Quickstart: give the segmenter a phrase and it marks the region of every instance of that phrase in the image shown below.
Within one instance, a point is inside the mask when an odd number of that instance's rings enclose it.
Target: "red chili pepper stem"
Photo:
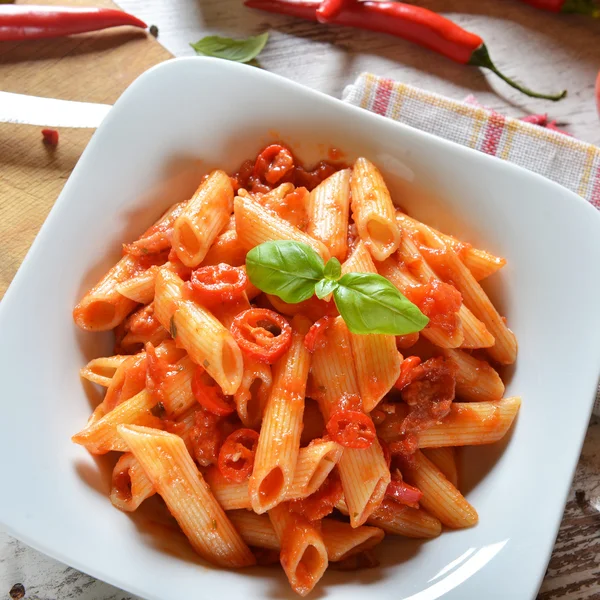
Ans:
[[[506,76],[500,71],[496,67],[492,61],[485,43],[478,48],[472,54],[468,64],[488,69],[498,76],[510,86],[531,97],[555,101],[559,101],[567,95],[567,90],[564,90],[558,94],[542,94],[531,90],[523,86]]]
[[[378,1],[364,0],[360,2],[351,1],[335,2],[328,0],[322,11],[317,14],[322,4],[320,0],[245,0],[244,4],[249,7],[315,21],[324,20],[329,24],[348,26],[385,33],[421,45],[460,63],[487,68],[493,72],[511,86],[529,96],[556,101],[566,96],[566,91],[553,95],[540,94],[532,91],[515,82],[500,72],[493,63],[481,37],[466,30],[439,14],[424,8],[400,2]],[[324,9],[332,5],[334,16],[326,19],[328,12]]]

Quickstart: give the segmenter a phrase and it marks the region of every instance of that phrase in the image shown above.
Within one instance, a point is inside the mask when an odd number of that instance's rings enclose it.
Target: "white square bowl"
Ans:
[[[282,574],[274,570],[223,571],[170,554],[128,516],[113,508],[107,497],[109,477],[83,449],[70,442],[70,436],[85,424],[91,408],[77,371],[89,358],[110,352],[110,336],[79,333],[72,321],[71,309],[86,288],[118,258],[120,244],[140,233],[169,203],[187,197],[204,172],[215,166],[231,171],[272,138],[286,140],[307,163],[324,157],[330,145],[344,150],[349,160],[363,154],[380,166],[396,201],[416,216],[507,258],[508,266],[490,279],[488,287],[521,343],[517,364],[509,375],[507,395],[521,395],[524,403],[510,439],[500,448],[476,448],[465,452],[463,486],[480,516],[480,524],[471,529],[447,533],[424,544],[397,538],[384,542],[381,568],[357,573],[327,573],[312,596],[349,600],[360,598],[430,600],[528,599],[535,596],[550,554],[586,428],[600,367],[600,287],[596,273],[600,260],[600,215],[584,201],[561,187],[525,170],[358,109],[263,71],[218,60],[193,58],[168,61],[144,74],[124,94],[93,137],[0,306],[0,373],[2,381],[0,456],[0,520],[11,533],[45,553],[101,579],[149,599],[200,598],[251,599],[293,597]]]

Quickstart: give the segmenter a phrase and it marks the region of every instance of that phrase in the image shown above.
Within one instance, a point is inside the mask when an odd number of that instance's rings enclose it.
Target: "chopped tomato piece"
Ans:
[[[415,368],[421,363],[421,359],[417,356],[410,356],[403,360],[402,364],[401,362],[400,374],[394,386],[401,391],[406,386],[419,374],[413,375]]]
[[[290,502],[289,506],[292,511],[300,514],[310,521],[321,520],[332,512],[336,505],[343,495],[343,489],[339,477],[335,471],[332,471],[328,477],[318,489],[308,497]]]
[[[253,171],[253,176],[259,179],[263,179],[267,184],[274,185],[282,180],[294,167],[294,159],[289,149],[279,144],[273,144],[266,147],[258,156],[255,163]]]
[[[430,325],[442,329],[450,334],[454,332],[459,323],[457,314],[462,303],[462,297],[459,291],[450,284],[435,279],[425,284],[415,286],[405,290],[407,298],[416,305],[430,320]]]
[[[191,430],[189,439],[193,452],[194,457],[199,464],[204,467],[217,464],[219,455],[219,449],[221,445],[223,436],[220,426],[221,418],[200,407],[195,414],[195,423]]]
[[[399,503],[415,508],[418,508],[418,504],[423,495],[423,493],[417,488],[400,480],[392,480],[389,484],[385,492],[386,496],[390,497]]]

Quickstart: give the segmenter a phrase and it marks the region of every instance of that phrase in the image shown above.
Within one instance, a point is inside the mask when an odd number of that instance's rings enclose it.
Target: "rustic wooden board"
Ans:
[[[170,53],[146,32],[132,28],[116,29],[64,38],[0,44],[0,84],[2,90],[48,97],[113,104],[132,81],[150,67],[171,57]],[[61,129],[58,148],[46,147],[41,140],[41,127],[20,125],[0,124],[0,238],[2,242],[0,253],[0,298],[2,297],[48,213],[93,133],[91,129]],[[78,5],[90,4],[85,0],[46,0],[45,4]],[[94,4],[109,7],[116,6],[109,0],[95,0]],[[19,4],[35,4],[36,0],[24,0]]]

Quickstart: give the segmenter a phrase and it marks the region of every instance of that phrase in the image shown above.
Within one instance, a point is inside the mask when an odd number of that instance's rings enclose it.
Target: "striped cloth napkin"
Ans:
[[[477,104],[471,97],[466,101],[459,101],[368,73],[362,73],[352,85],[347,86],[343,93],[343,100],[347,102],[427,132],[514,163],[549,178],[578,194],[600,210],[600,148],[578,140],[561,132],[518,119],[507,117]],[[594,414],[600,415],[600,387],[594,405]]]

